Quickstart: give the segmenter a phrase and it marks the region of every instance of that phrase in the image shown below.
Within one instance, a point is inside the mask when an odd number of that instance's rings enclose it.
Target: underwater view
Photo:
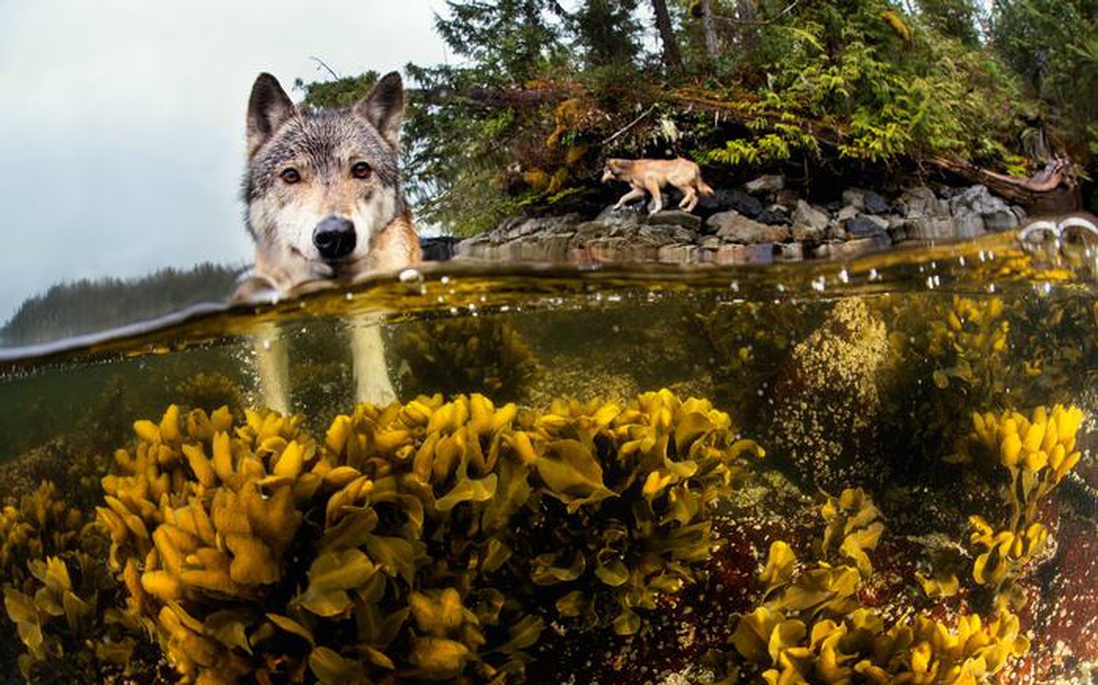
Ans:
[[[0,350],[0,586],[0,682],[6,683],[822,683],[1087,683],[1098,655],[1098,467],[1094,455],[1098,360],[1098,301],[1094,252],[1084,244],[1022,245],[1012,232],[950,245],[900,250],[850,261],[758,266],[557,268],[439,264],[268,304],[204,306],[119,332]],[[356,404],[349,337],[361,326],[380,326],[397,402]],[[288,355],[289,413],[267,409],[258,368],[273,345]]]

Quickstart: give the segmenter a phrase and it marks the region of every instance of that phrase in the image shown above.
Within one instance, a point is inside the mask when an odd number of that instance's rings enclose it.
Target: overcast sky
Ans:
[[[445,60],[443,42],[433,33],[433,12],[445,9],[443,0],[316,0],[309,2],[273,0],[0,0],[0,217],[0,324],[9,319],[21,302],[58,281],[105,276],[132,277],[165,266],[185,267],[201,261],[244,263],[253,255],[237,194],[243,166],[244,119],[250,86],[258,72],[271,71],[289,91],[294,79],[326,79],[311,57],[318,57],[341,75],[402,69],[406,63],[437,64]]]

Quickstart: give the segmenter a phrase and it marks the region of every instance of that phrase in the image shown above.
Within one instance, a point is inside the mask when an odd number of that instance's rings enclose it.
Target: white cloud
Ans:
[[[243,262],[251,255],[236,194],[243,163],[244,112],[251,83],[260,71],[273,72],[288,89],[295,78],[327,78],[310,57],[318,57],[342,75],[401,69],[406,63],[435,64],[445,59],[441,42],[433,32],[433,1],[327,0],[306,3],[281,0],[219,2],[214,0],[0,0],[0,91],[5,95],[0,117],[0,203],[4,208],[0,262],[0,322],[6,320],[25,297],[44,290],[55,281],[106,275],[132,276],[163,266],[184,266],[198,261]]]

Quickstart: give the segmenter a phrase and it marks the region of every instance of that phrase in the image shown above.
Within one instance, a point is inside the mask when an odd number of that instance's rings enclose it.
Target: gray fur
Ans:
[[[393,72],[380,79],[368,95],[351,107],[327,110],[294,107],[274,77],[263,73],[256,80],[249,103],[247,122],[249,161],[242,183],[242,197],[250,208],[260,202],[279,207],[291,202],[306,187],[338,188],[342,184],[355,184],[352,189],[363,203],[386,201],[392,208],[392,216],[384,217],[381,226],[356,226],[364,243],[368,242],[371,233],[405,212],[398,162],[399,146],[398,142],[404,102],[400,74]],[[285,232],[276,219],[256,226],[249,211],[246,215],[246,227],[257,242],[277,242]],[[350,176],[351,164],[364,160],[373,169],[370,181],[353,180]],[[300,184],[287,185],[279,175],[290,166],[296,169],[302,177]],[[278,212],[267,212],[272,216],[278,217]]]

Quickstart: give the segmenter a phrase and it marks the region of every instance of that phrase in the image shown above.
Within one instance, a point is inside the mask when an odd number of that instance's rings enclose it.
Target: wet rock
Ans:
[[[844,228],[852,237],[861,238],[887,234],[888,222],[878,217],[876,217],[859,214],[845,221]]]
[[[659,248],[658,253],[658,259],[661,263],[680,264],[691,264],[699,261],[700,255],[700,249],[698,245],[691,243],[679,244],[667,245]]]
[[[793,213],[792,220],[794,237],[798,240],[805,240],[814,241],[822,239],[829,223],[829,218],[827,214],[813,207],[803,200],[799,200]]]
[[[699,231],[701,228],[701,218],[695,215],[681,210],[665,210],[648,216],[644,219],[644,223],[653,226],[677,226],[686,228],[692,231]]]
[[[737,264],[765,264],[773,261],[775,247],[773,243],[744,244],[734,243],[727,243],[720,246],[712,257],[713,262],[720,265]]]
[[[887,234],[882,234],[869,237],[845,240],[831,243],[830,256],[842,259],[848,259],[885,249],[893,243]]]
[[[515,225],[498,229],[500,242],[505,242],[533,235],[537,236],[556,233],[563,231],[570,231],[582,220],[579,214],[572,213],[566,215],[551,217],[524,219]]]
[[[759,222],[774,225],[790,225],[789,209],[779,204],[773,204],[768,207],[756,218]]]
[[[796,191],[788,188],[777,191],[774,195],[774,203],[790,208],[794,208],[801,200],[801,195]]]
[[[931,241],[951,239],[954,235],[954,224],[952,219],[947,217],[916,217],[901,219],[890,225],[890,235],[897,240],[910,240]]]
[[[729,241],[745,243],[776,242],[787,240],[791,237],[789,228],[783,225],[771,225],[755,221],[734,211],[729,211],[713,215],[706,222],[709,227],[715,231],[717,236]]]
[[[693,243],[697,238],[696,231],[677,225],[670,224],[668,225],[653,225],[640,227],[635,234],[636,243],[655,246],[662,246],[677,243]],[[700,226],[700,219],[697,224]]]
[[[859,188],[850,188],[842,193],[842,197],[843,201],[846,205],[854,207],[857,211],[869,214],[884,214],[890,211],[891,207],[887,201],[879,194],[871,190],[867,190]]]
[[[854,217],[857,216],[860,210],[856,207],[852,205],[847,205],[838,211],[835,217],[836,221],[841,224]]]
[[[744,189],[749,193],[756,194],[766,192],[774,192],[785,188],[785,180],[783,175],[764,175],[744,184]]]
[[[615,209],[612,205],[605,208],[593,221],[607,225],[639,226],[648,213],[640,206]]]
[[[871,191],[865,191],[864,196],[864,204],[863,209],[866,213],[876,215],[886,214],[892,210],[891,206],[882,196],[875,192]]]
[[[769,434],[777,457],[789,461],[803,480],[816,486],[835,492],[858,483],[879,482],[886,476],[886,464],[878,450],[877,428],[881,405],[877,380],[884,370],[888,353],[887,332],[884,323],[870,312],[863,301],[850,299],[837,303],[822,325],[794,348],[788,364],[773,389],[771,398],[775,403]]]
[[[960,192],[951,198],[949,202],[955,225],[957,237],[967,238],[986,232],[984,216],[992,216],[993,225],[1004,225],[1015,219],[1007,202],[995,196],[983,185],[975,185]]]
[[[729,202],[727,207],[749,218],[755,219],[763,212],[764,208],[761,202],[753,196],[745,192],[738,190],[733,190],[728,195]]]
[[[843,191],[841,196],[844,204],[853,208],[858,211],[864,210],[864,196],[866,191],[858,188],[850,188]]]
[[[777,255],[780,261],[802,261],[804,258],[804,248],[802,243],[798,242],[788,242],[779,244],[779,254]]]
[[[897,203],[906,218],[950,218],[950,206],[948,201],[939,199],[931,189],[925,186],[917,186],[904,191]]]

